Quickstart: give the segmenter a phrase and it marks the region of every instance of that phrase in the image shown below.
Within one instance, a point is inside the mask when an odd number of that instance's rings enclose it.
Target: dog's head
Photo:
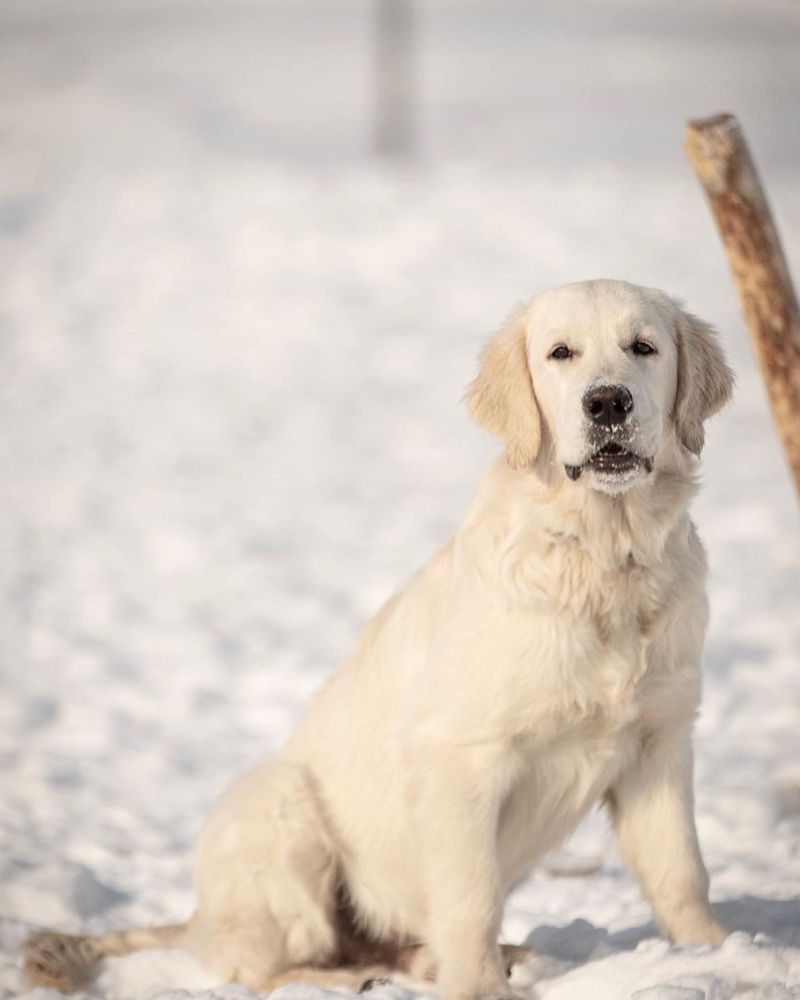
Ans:
[[[703,447],[703,423],[729,399],[734,381],[712,327],[683,310],[679,303],[659,291],[614,280],[579,282],[537,296],[528,306],[517,311],[485,348],[478,376],[467,391],[467,403],[475,421],[505,441],[509,465],[517,469],[532,465],[546,436],[553,459],[569,480],[611,493],[623,492],[656,467],[668,441],[698,455]]]

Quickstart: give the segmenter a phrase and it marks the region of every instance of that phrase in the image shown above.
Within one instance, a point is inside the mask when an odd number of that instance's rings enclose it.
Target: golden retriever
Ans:
[[[198,910],[186,924],[87,937],[42,933],[27,942],[26,973],[34,983],[69,990],[85,984],[95,959],[144,947],[186,946],[222,978],[263,991],[293,979],[355,987],[372,976],[397,972],[434,978],[444,1000],[486,1000],[511,996],[506,970],[522,952],[497,944],[504,901],[511,888],[601,800],[609,808],[624,856],[646,892],[662,930],[676,942],[716,945],[726,933],[711,911],[693,815],[691,732],[699,701],[701,656],[707,616],[704,552],[686,508],[694,493],[704,421],[729,399],[733,382],[713,330],[662,292],[612,280],[575,283],[534,297],[491,338],[466,398],[474,420],[503,440],[506,454],[489,468],[459,532],[376,614],[351,658],[321,689],[281,755],[238,779],[218,804],[200,840],[197,861]]]

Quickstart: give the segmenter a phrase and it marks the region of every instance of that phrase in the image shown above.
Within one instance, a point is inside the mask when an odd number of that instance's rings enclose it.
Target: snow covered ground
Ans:
[[[800,15],[795,5],[776,2],[521,3],[432,0],[421,12],[419,159],[402,169],[369,161],[369,7],[356,1],[6,0],[0,10],[0,459],[1,467],[0,997],[35,996],[19,983],[19,943],[31,927],[96,928],[181,919],[191,910],[190,847],[214,798],[236,772],[280,746],[312,691],[347,651],[365,618],[455,527],[494,445],[471,427],[458,401],[483,338],[517,299],[557,283],[604,274],[667,287],[719,326],[740,380],[736,403],[712,425],[696,518],[711,555],[713,615],[697,744],[697,816],[718,913],[736,932],[719,952],[673,948],[655,937],[649,913],[596,816],[580,831],[570,849],[604,859],[598,874],[572,879],[537,872],[508,903],[505,935],[537,946],[541,957],[514,975],[528,996],[560,1000],[713,1000],[800,997],[800,545],[797,510],[714,229],[680,148],[683,118],[727,108],[740,111],[766,175],[791,259],[800,252],[800,131],[798,125]],[[106,962],[91,995],[116,1000],[212,997],[246,1000],[248,991],[217,984],[183,955],[159,952]],[[320,991],[297,986],[280,991],[284,1000],[317,999]],[[375,998],[406,996],[399,987],[384,987]]]

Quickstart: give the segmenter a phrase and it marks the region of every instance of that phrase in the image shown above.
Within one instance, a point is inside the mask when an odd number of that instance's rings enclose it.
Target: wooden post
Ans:
[[[415,140],[414,117],[414,0],[373,0],[375,7],[375,76],[376,94],[375,117],[375,148],[379,155],[391,158],[407,158],[412,154]]]
[[[773,412],[797,489],[800,495],[800,309],[767,199],[737,119],[732,114],[720,115],[688,122],[685,150],[704,188],[722,237],[737,286],[743,312],[767,388]]]

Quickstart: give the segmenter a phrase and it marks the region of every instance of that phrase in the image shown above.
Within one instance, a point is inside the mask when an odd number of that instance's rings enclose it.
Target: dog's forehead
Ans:
[[[534,336],[538,333],[544,336],[557,332],[564,335],[586,333],[601,337],[605,334],[615,338],[622,332],[633,331],[638,327],[659,323],[664,316],[665,306],[662,295],[654,290],[618,281],[598,280],[570,284],[540,294],[531,302],[528,325],[530,334]]]

